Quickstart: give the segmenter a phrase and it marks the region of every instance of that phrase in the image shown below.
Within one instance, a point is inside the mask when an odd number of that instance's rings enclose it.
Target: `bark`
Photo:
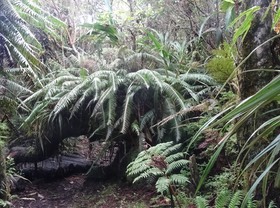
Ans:
[[[24,162],[34,162],[34,163],[42,161],[58,153],[60,143],[66,138],[73,137],[77,137],[81,135],[86,135],[88,132],[89,126],[89,118],[90,114],[86,111],[80,113],[80,115],[72,119],[68,120],[69,116],[68,114],[64,114],[59,122],[59,118],[50,124],[46,125],[42,132],[42,138],[34,138],[34,135],[30,138],[19,138],[12,142],[9,146],[9,155],[13,158],[16,164]]]
[[[259,69],[271,69],[275,67],[275,58],[273,50],[273,42],[269,42],[256,50],[246,62],[241,69],[241,73],[242,73],[239,77],[239,82],[241,94],[240,95],[242,100],[254,94],[270,81],[274,76],[274,74],[270,72],[263,72],[265,71],[258,72],[254,71],[249,73],[248,70]],[[255,48],[267,40],[275,35],[271,28],[272,22],[271,15],[267,15],[263,22],[261,20],[265,14],[270,2],[265,0],[248,0],[246,6],[246,10],[254,6],[260,6],[261,8],[256,14],[251,27],[245,39],[244,39],[242,55],[243,55],[243,58],[247,57]]]
[[[262,70],[258,71],[249,71],[256,69],[271,69],[275,68],[278,58],[274,55],[276,54],[274,46],[275,46],[275,41],[270,41],[257,49],[249,58],[245,63],[240,70],[239,78],[239,87],[241,100],[243,100],[254,94],[258,91],[270,81],[272,80],[275,75],[275,73]],[[256,14],[252,23],[252,25],[246,37],[243,42],[242,53],[243,58],[247,57],[255,48],[269,39],[275,35],[274,31],[271,29],[272,23],[272,18],[270,14],[264,16],[267,9],[270,5],[270,1],[264,0],[246,0],[245,3],[245,9],[248,9],[254,6],[260,6],[261,8]],[[242,143],[249,138],[254,131],[263,121],[267,119],[269,115],[265,117],[261,115],[263,113],[259,112],[257,116],[248,120],[247,123],[242,126],[237,134],[239,140]],[[260,20],[265,16],[263,21]]]

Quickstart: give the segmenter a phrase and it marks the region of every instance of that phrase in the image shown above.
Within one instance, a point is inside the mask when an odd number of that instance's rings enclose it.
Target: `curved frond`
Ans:
[[[129,128],[130,122],[129,123],[131,114],[133,98],[134,94],[128,94],[126,97],[124,104],[124,106],[122,118],[123,121],[122,124],[121,132],[124,133],[125,133],[128,128]]]
[[[171,180],[168,178],[164,177],[160,177],[157,181],[156,183],[156,187],[157,191],[161,193],[162,194],[164,194],[164,192],[168,192],[169,191],[169,187],[171,184]]]
[[[166,171],[166,174],[170,174],[176,170],[181,169],[185,167],[186,167],[189,162],[189,161],[185,159],[181,159],[176,161],[175,161],[169,164]]]
[[[152,176],[154,176],[159,177],[164,175],[164,173],[160,170],[157,168],[151,168],[146,171],[142,173],[137,177],[133,180],[133,183],[136,183],[137,181],[144,180]]]
[[[182,185],[184,185],[190,182],[188,178],[185,176],[181,174],[173,174],[170,176],[170,180],[171,180],[173,184]]]

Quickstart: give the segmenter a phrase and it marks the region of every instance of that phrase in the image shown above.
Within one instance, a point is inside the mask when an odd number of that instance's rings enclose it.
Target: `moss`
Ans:
[[[212,50],[213,56],[207,64],[206,67],[209,72],[218,82],[223,83],[226,81],[233,72],[235,68],[235,62],[233,58],[235,53],[233,49],[229,44],[225,43],[224,43],[220,49]]]

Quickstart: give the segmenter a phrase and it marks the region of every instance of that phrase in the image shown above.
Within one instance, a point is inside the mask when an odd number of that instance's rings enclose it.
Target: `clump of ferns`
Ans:
[[[234,192],[225,189],[218,193],[213,205],[210,205],[212,200],[209,200],[202,196],[197,196],[195,199],[195,204],[197,208],[208,208],[212,207],[217,208],[237,208],[242,207],[251,208],[255,208],[259,207],[257,203],[257,201],[253,200],[251,196],[246,199],[246,194],[243,190],[238,190]],[[268,208],[277,208],[277,205],[272,201],[268,204]]]
[[[176,190],[177,186],[182,185],[189,183],[188,179],[184,174],[180,174],[180,170],[186,167],[189,161],[185,159],[185,155],[181,150],[181,144],[175,144],[172,142],[165,143],[161,143],[139,153],[136,159],[128,165],[127,170],[127,174],[128,178],[133,179],[133,183],[139,182],[145,180],[149,182],[154,183],[158,193],[160,193],[163,195],[170,195],[171,202],[171,206],[175,208],[175,203],[173,197],[175,197],[178,206],[181,207],[181,206],[176,196]]]

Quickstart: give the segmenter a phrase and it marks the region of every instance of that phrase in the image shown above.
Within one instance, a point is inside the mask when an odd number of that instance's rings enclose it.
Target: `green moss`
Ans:
[[[226,81],[233,72],[235,68],[235,62],[233,58],[235,53],[233,48],[228,44],[224,43],[220,49],[212,50],[213,56],[207,64],[206,67],[208,71],[218,82],[223,83]]]

